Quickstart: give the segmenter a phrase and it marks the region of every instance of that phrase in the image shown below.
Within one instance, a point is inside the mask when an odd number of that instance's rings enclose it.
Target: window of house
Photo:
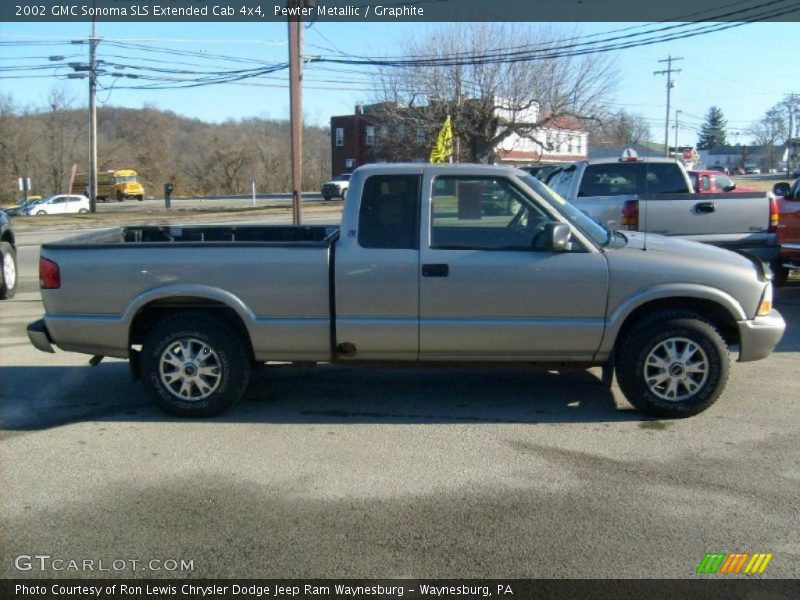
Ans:
[[[405,136],[405,125],[401,122],[397,127],[397,133],[398,139],[402,140]]]
[[[480,178],[464,176],[437,177],[434,186],[431,207],[431,248],[475,250],[531,250],[538,227],[552,220],[506,179]]]
[[[420,142],[424,142],[426,138],[424,128],[420,125],[418,126],[417,127],[417,141]]]
[[[375,126],[366,126],[366,145],[370,146],[375,144]]]
[[[579,135],[576,140],[576,153],[580,155],[583,153],[582,136]]]
[[[337,147],[344,147],[344,128],[338,127],[335,131],[335,143]]]
[[[385,139],[388,138],[388,126],[386,125],[382,125],[380,129],[380,134],[381,138]]]
[[[417,249],[419,245],[418,223],[420,188],[420,175],[376,175],[367,178],[364,184],[359,217],[358,242],[362,248]]]

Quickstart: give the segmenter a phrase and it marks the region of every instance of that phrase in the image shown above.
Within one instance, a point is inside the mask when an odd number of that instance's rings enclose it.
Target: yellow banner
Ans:
[[[430,163],[444,163],[453,155],[453,139],[451,118],[448,116],[441,130],[438,135],[436,143],[431,152],[430,159]]]

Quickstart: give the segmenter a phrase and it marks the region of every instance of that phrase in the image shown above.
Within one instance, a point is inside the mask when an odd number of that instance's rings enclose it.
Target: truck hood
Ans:
[[[660,262],[666,258],[671,262],[689,264],[696,268],[704,268],[718,273],[723,270],[755,272],[758,279],[763,279],[762,264],[758,257],[752,257],[706,244],[675,237],[640,232],[627,231],[623,232],[628,241],[624,248],[612,249],[611,254],[616,250],[629,251],[643,251],[642,256],[652,254],[655,261]]]

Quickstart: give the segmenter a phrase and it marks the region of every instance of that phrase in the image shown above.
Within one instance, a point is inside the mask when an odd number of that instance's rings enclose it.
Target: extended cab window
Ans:
[[[364,184],[359,216],[358,243],[365,248],[408,249],[418,249],[419,243],[418,226],[420,183],[421,177],[416,175],[376,175],[367,178]]]
[[[505,179],[456,176],[443,176],[436,179],[434,183],[431,212],[431,248],[443,249],[531,250],[536,227],[552,220],[540,209],[534,206],[526,196]]]

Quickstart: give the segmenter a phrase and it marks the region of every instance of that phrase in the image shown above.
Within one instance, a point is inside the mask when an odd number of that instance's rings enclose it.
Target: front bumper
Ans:
[[[27,332],[30,341],[34,347],[43,352],[54,353],[55,351],[52,346],[52,341],[43,318],[27,325]]]
[[[786,325],[784,320],[779,312],[773,309],[769,315],[758,317],[751,320],[740,321],[737,323],[739,330],[740,343],[739,362],[745,362],[763,359],[769,355],[782,338]]]

